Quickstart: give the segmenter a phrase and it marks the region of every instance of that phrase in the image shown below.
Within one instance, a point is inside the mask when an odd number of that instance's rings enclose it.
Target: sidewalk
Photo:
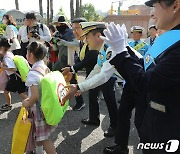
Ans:
[[[52,135],[52,140],[53,140],[57,150],[57,154],[102,154],[103,147],[114,145],[114,138],[104,138],[103,133],[109,126],[109,119],[107,109],[104,101],[102,100],[100,103],[100,110],[101,116],[100,114],[101,125],[97,128],[89,126],[86,126],[81,123],[81,120],[88,117],[88,96],[86,91],[83,96],[86,105],[84,109],[80,111],[72,111],[72,107],[74,106],[75,99],[73,98],[70,102],[70,106],[68,110],[56,130]],[[12,94],[13,108],[10,112],[0,112],[0,154],[10,154],[12,133],[15,121],[19,112],[21,104],[20,102],[21,100],[18,94]],[[130,154],[141,154],[141,151],[137,151],[136,148],[139,141],[138,140],[137,133],[134,124],[132,123],[129,142],[130,150]],[[0,105],[4,104],[4,95],[0,93]],[[80,71],[79,81],[84,80],[84,73]],[[134,115],[132,121],[134,120]]]

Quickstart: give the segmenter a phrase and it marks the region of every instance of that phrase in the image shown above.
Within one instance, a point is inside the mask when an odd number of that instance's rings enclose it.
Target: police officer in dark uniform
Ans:
[[[157,28],[159,28],[167,31],[159,37],[151,48],[146,54],[144,58],[144,69],[141,65],[137,60],[131,57],[127,51],[119,51],[116,45],[119,41],[118,36],[122,39],[121,33],[116,33],[121,30],[111,24],[106,36],[105,40],[109,43],[113,50],[113,51],[119,53],[110,62],[126,80],[130,82],[134,88],[141,92],[141,91],[145,91],[146,97],[143,103],[147,103],[147,107],[141,128],[140,133],[141,141],[146,145],[141,148],[149,149],[143,151],[143,153],[158,154],[164,154],[167,152],[173,152],[179,154],[180,152],[180,148],[178,148],[180,137],[180,123],[177,121],[180,121],[180,97],[179,93],[180,81],[180,24],[180,0],[174,0],[170,1],[168,0],[151,0],[147,2],[146,1],[146,5],[155,7],[153,13],[156,20]],[[159,142],[162,146],[154,148],[152,145]],[[116,40],[112,38],[116,38]]]
[[[105,28],[105,23],[99,22],[95,23],[91,22],[89,22],[89,25],[85,25],[83,22],[82,25],[84,28],[84,35],[86,35],[86,40],[89,46],[89,47],[94,48],[94,49],[99,51],[98,57],[97,59],[97,63],[94,68],[89,75],[87,79],[87,80],[92,78],[94,76],[100,71],[103,64],[103,63],[111,57],[111,51],[108,51],[108,46],[104,41],[100,39],[100,36],[103,35],[103,31],[106,27]],[[104,134],[105,137],[113,137],[115,133],[116,128],[117,114],[117,107],[115,95],[114,86],[116,79],[116,75],[112,75],[110,79],[107,82],[102,85],[98,87],[97,87],[99,91],[101,90],[103,94],[104,98],[105,101],[108,109],[110,121],[110,126]],[[99,105],[98,103],[94,104],[89,103],[89,115],[91,118],[91,115],[96,115],[96,117],[99,117]],[[84,88],[88,87],[96,81],[93,80],[89,80],[92,82],[89,84],[84,84],[83,87]],[[89,117],[89,119],[84,119],[82,122],[85,124],[87,124],[92,121],[91,120]],[[94,28],[97,27],[96,29]],[[96,95],[98,94],[97,92]]]
[[[148,49],[148,46],[146,42],[145,44],[145,42],[141,40],[143,29],[141,26],[133,26],[131,29],[131,33],[134,40],[129,42],[129,45],[137,51],[143,56],[144,56]]]
[[[146,108],[146,104],[143,103],[144,99],[141,99],[144,97],[144,93],[142,92],[137,91],[131,84],[130,82],[126,81],[125,85],[124,85],[119,107],[118,112],[117,126],[115,136],[115,145],[104,148],[103,152],[106,154],[127,154],[129,153],[128,144],[129,136],[131,121],[131,117],[133,109],[135,108],[135,125],[139,134],[139,132],[142,122],[144,115],[145,110]],[[128,46],[127,45],[128,52],[131,56],[132,57],[138,61],[143,65],[143,60],[142,56],[141,56],[134,54],[138,52],[134,51],[133,53],[133,49]]]
[[[140,102],[140,101],[135,99],[139,97],[137,90],[136,92],[131,85],[127,81],[124,87],[122,97],[120,103],[121,104],[119,109],[118,112],[118,121],[116,129],[115,137],[115,141],[116,145],[112,147],[109,147],[105,148],[104,152],[107,153],[114,153],[127,154],[128,152],[128,142],[130,127],[130,120],[132,112],[136,105],[136,102]],[[107,81],[102,77],[106,75],[104,74],[94,74],[90,80],[86,80],[83,82],[78,84],[80,88],[81,91],[84,91],[90,89],[94,87],[98,87],[97,83],[98,84],[102,82],[104,83]],[[101,52],[99,60],[99,64],[102,65],[104,64],[106,58],[107,60],[110,59],[112,55],[113,56],[111,52],[112,52],[110,48],[108,48],[106,52]],[[141,59],[142,61],[142,56],[136,51],[129,47],[128,43],[127,46],[128,50],[132,57],[139,60]],[[136,120],[136,127],[139,128],[142,120]],[[142,112],[138,112],[138,113],[142,113],[135,116],[139,119],[143,117],[143,109]],[[144,108],[143,104],[139,106],[141,107],[140,109]],[[114,73],[113,71],[109,77],[111,77]],[[104,59],[104,63],[103,61]]]
[[[83,69],[84,67],[86,70],[86,77],[88,76],[93,69],[97,62],[98,52],[97,50],[89,50],[89,48],[87,44],[82,41],[80,43],[80,47],[81,51],[80,50],[79,58],[78,62],[74,65],[70,67],[66,67],[62,69],[64,75],[66,75],[70,72],[76,73],[78,71]],[[89,102],[90,104],[94,104],[98,103],[97,100],[98,91],[99,91],[96,87],[95,89],[89,90]],[[99,126],[99,120],[95,114],[94,114],[90,117],[93,122],[92,125]],[[86,39],[85,38],[85,36],[82,36],[82,34],[83,34],[82,28],[81,30],[82,32],[77,34],[79,35],[77,36],[82,40]],[[75,26],[77,27],[79,26],[81,28],[81,26],[79,21],[83,21],[81,20],[74,20],[73,23],[79,24]],[[84,20],[83,22],[85,22]]]
[[[112,47],[112,51],[117,55],[109,63],[114,66],[123,77],[127,81],[137,90],[141,92],[144,91],[145,95],[144,103],[146,103],[147,107],[143,121],[140,131],[140,136],[141,142],[145,143],[142,149],[146,148],[147,150],[143,151],[144,154],[148,153],[151,154],[164,154],[167,152],[173,152],[176,154],[180,154],[180,148],[178,147],[180,138],[180,125],[178,121],[180,121],[180,97],[179,93],[180,81],[180,34],[180,0],[151,0],[147,2],[146,1],[146,5],[154,7],[153,15],[156,20],[157,28],[162,29],[167,31],[158,38],[155,42],[151,48],[144,57],[144,67],[125,50],[121,50],[123,45],[126,44],[122,40],[126,37],[122,35],[123,29],[118,27],[111,23],[105,32],[106,38],[102,38]],[[154,147],[152,143],[162,143],[160,147]],[[108,76],[108,72],[112,71],[113,67],[106,69],[106,73]],[[116,45],[119,44],[119,47]]]
[[[95,96],[96,101],[94,100],[95,101],[90,100],[89,105],[89,117],[88,119],[84,119],[83,118],[82,123],[89,125],[94,125],[99,126],[100,122],[99,117],[99,105],[97,101],[97,97],[100,90],[102,91],[109,112],[110,122],[110,126],[106,132],[105,130],[104,136],[106,137],[110,137],[114,136],[116,127],[117,115],[117,106],[115,96],[114,85],[116,78],[117,77],[111,75],[110,79],[104,84],[101,86],[95,86],[98,88],[94,88],[97,90],[92,93],[89,93],[89,98],[91,95]],[[94,76],[101,70],[102,65],[105,61],[111,57],[111,52],[113,51],[107,51],[108,45],[103,43],[105,42],[99,38],[103,33],[104,28],[105,30],[105,24],[101,22],[90,22],[84,23],[86,22],[82,23],[81,23],[84,33],[85,36],[86,34],[86,40],[91,51],[95,50],[99,52],[97,60],[99,60],[98,61],[94,68],[88,76],[87,80],[91,79]],[[90,80],[90,83],[86,84],[86,83],[82,85],[83,89],[87,89],[91,85],[95,83],[96,79],[94,80]],[[89,89],[93,89],[89,91],[91,91],[94,89],[92,88]],[[74,68],[73,66],[72,71]]]

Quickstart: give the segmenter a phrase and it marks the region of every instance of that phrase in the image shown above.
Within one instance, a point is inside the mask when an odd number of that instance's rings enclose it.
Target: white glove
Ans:
[[[125,41],[126,46],[129,46],[131,49],[136,55],[138,58],[142,58],[143,56],[141,54],[131,47],[130,47],[128,43],[128,35],[127,30],[125,24],[123,24],[120,28],[120,25],[117,25],[118,29],[118,30],[123,29],[123,33]]]
[[[121,27],[118,28],[115,24],[111,22],[107,27],[108,28],[104,30],[104,35],[107,37],[100,36],[102,40],[104,40],[106,43],[110,45],[113,51],[114,53],[115,51],[115,55],[120,53],[124,51],[127,51],[126,46],[124,35],[124,29]]]
[[[125,45],[128,46],[129,46],[128,41],[128,35],[127,30],[125,25],[124,23],[121,27],[119,26],[118,25],[118,30],[119,30],[123,29],[123,33],[125,41],[124,39],[125,42]]]

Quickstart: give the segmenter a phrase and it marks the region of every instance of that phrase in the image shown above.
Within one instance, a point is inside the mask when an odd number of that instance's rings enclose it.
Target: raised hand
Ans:
[[[104,30],[105,37],[101,36],[100,36],[102,40],[104,40],[106,43],[110,45],[114,53],[115,52],[117,54],[123,52],[123,51],[127,51],[125,43],[124,30],[122,27],[118,26],[117,27],[114,23],[110,23],[107,27],[108,28]]]
[[[123,31],[124,39],[126,47],[127,46],[129,46],[128,41],[128,35],[127,30],[125,24],[121,24],[123,25],[120,27]],[[119,26],[118,29],[119,31]]]

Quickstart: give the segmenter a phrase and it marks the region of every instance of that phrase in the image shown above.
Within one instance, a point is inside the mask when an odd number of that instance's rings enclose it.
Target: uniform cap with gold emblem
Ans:
[[[97,29],[105,29],[106,27],[104,22],[82,22],[79,24],[81,24],[83,32],[82,36],[86,35],[87,34],[91,31]]]
[[[132,27],[131,28],[131,33],[136,32],[143,32],[144,28],[140,26],[134,26]]]

